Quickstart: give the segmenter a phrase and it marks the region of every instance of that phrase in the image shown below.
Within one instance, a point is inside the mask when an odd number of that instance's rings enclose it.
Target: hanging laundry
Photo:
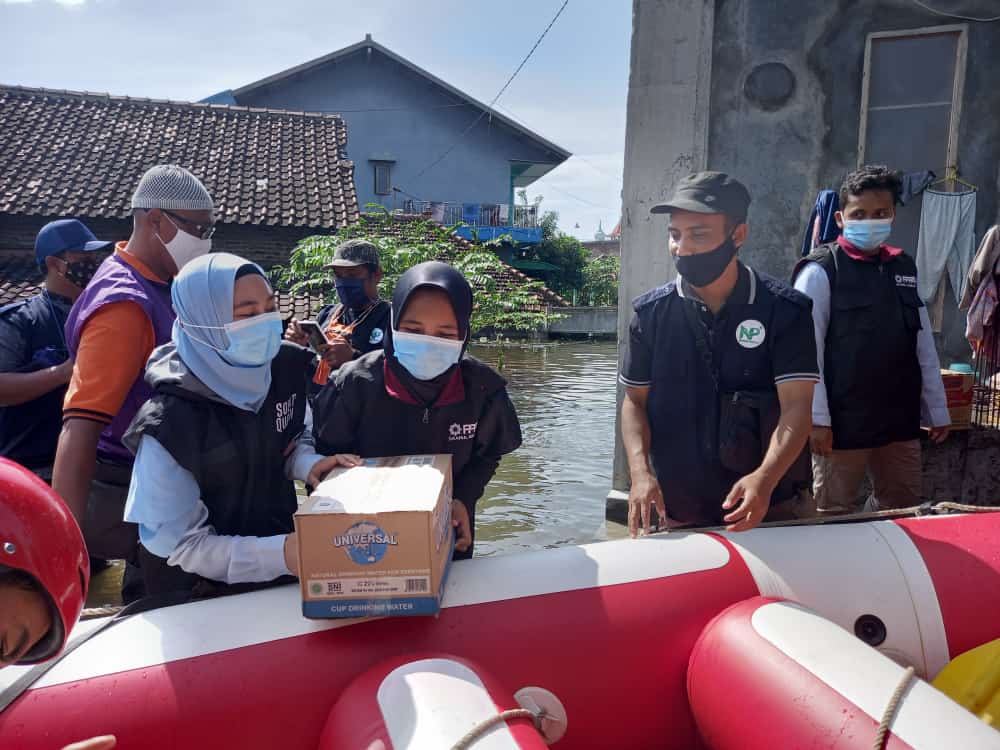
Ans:
[[[818,195],[806,226],[801,248],[801,256],[806,256],[817,246],[835,241],[840,234],[840,229],[837,225],[834,216],[839,209],[839,196],[837,192],[832,190],[823,190]]]
[[[972,303],[973,298],[977,293],[982,283],[990,274],[995,273],[995,269],[1000,258],[1000,226],[995,225],[989,229],[983,238],[967,276],[965,293],[962,297],[959,305],[960,309],[968,309]]]
[[[930,185],[934,182],[936,176],[933,171],[926,170],[903,174],[902,181],[902,189],[900,200],[903,205],[907,205]]]
[[[430,213],[433,220],[439,223],[444,223],[445,205],[443,202],[430,202]]]
[[[916,261],[918,272],[918,292],[925,303],[931,303],[946,270],[956,299],[962,299],[965,291],[966,275],[972,263],[975,246],[974,229],[977,195],[975,190],[953,193],[925,190],[920,222]],[[936,327],[940,325],[940,321],[936,321]]]
[[[499,221],[501,225],[506,226],[509,219],[509,211],[510,207],[509,204],[501,204],[499,208]]]
[[[477,203],[463,203],[463,215],[462,219],[464,223],[475,226],[480,224],[480,214],[481,204]]]

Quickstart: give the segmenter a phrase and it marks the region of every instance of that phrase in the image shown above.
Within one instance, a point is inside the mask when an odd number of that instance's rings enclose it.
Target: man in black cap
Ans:
[[[813,388],[819,378],[809,299],[781,282],[751,269],[736,258],[746,239],[750,194],[740,182],[720,172],[700,172],[681,180],[672,199],[652,207],[653,214],[669,214],[669,249],[677,265],[678,279],[637,298],[619,376],[626,390],[621,413],[622,435],[630,469],[629,526],[631,535],[651,531],[650,510],[655,504],[661,523],[669,527],[726,523],[732,531],[748,530],[763,521],[811,515],[805,493],[810,483],[807,443],[810,431]]]
[[[334,271],[335,285],[340,304],[323,306],[316,319],[331,344],[321,347],[321,359],[313,378],[315,385],[320,387],[326,384],[331,374],[344,364],[371,351],[383,349],[384,338],[391,335],[391,307],[388,302],[379,299],[378,286],[383,277],[378,248],[370,242],[362,239],[353,239],[342,243],[336,248],[333,259],[327,267]],[[284,338],[303,346],[310,344],[297,319],[292,318]]]
[[[64,328],[70,309],[94,274],[112,243],[98,240],[83,223],[75,219],[63,219],[48,223],[38,233],[35,243],[35,258],[39,268],[45,272],[44,289],[35,296],[0,308],[0,456],[19,462],[49,482],[62,421],[62,403],[73,369],[66,342]]]

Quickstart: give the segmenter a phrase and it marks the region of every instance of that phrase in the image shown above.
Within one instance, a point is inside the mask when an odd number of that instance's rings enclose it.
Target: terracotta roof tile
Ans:
[[[352,163],[343,158],[347,139],[346,124],[339,115],[304,113],[211,104],[176,102],[0,85],[0,212],[27,215],[126,218],[130,213],[130,196],[144,171],[157,163],[176,163],[191,170],[205,183],[216,203],[220,221],[233,223],[340,228],[359,219]]]

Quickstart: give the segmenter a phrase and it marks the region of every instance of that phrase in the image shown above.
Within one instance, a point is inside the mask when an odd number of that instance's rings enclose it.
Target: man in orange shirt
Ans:
[[[134,560],[137,548],[137,528],[122,521],[133,458],[120,440],[138,409],[152,393],[144,378],[145,364],[153,348],[169,342],[174,316],[170,301],[170,281],[187,262],[210,251],[214,225],[214,202],[196,176],[179,166],[158,165],[145,172],[132,198],[134,229],[128,243],[119,243],[113,256],[107,259],[74,305],[66,324],[66,341],[75,364],[63,408],[63,423],[54,464],[52,484],[81,524],[90,554],[99,558]],[[123,599],[142,593],[123,590]]]

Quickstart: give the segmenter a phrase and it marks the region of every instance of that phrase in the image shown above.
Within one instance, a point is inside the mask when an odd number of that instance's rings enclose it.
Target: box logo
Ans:
[[[397,535],[387,533],[374,523],[370,521],[362,521],[352,525],[344,534],[333,536],[333,543],[335,547],[344,549],[350,559],[356,564],[365,565],[376,563],[384,557],[389,547],[398,545]]]

